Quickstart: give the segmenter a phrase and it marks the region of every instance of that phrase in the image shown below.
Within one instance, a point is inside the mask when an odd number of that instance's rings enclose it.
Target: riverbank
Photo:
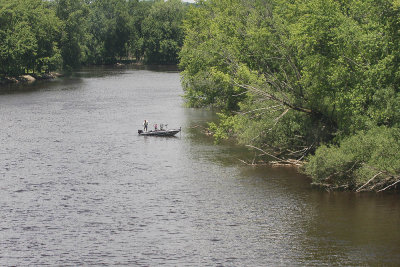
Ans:
[[[0,77],[0,86],[3,85],[9,84],[28,83],[32,83],[38,80],[49,80],[64,76],[63,74],[55,72],[49,72],[51,73],[31,74],[26,74],[18,76],[6,76]]]
[[[34,73],[30,73],[17,76],[0,75],[0,87],[4,85],[17,84],[28,84],[36,82],[36,81],[51,80],[61,77],[68,76],[68,73],[54,72],[44,73],[38,74]],[[138,62],[135,60],[122,60],[114,64],[104,65],[92,65],[82,66],[82,68],[99,67],[105,67],[109,66],[114,67],[124,67],[131,66],[137,68],[142,68],[151,70],[174,71],[179,71],[179,67],[175,64],[158,65],[156,64],[143,64],[143,62]],[[69,73],[73,73],[73,71]]]

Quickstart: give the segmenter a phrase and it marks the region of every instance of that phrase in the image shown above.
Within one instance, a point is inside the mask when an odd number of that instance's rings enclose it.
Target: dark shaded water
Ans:
[[[396,194],[327,193],[310,188],[308,180],[291,169],[277,168],[253,168],[244,166],[236,159],[246,157],[247,151],[235,146],[224,145],[214,146],[211,140],[192,127],[211,119],[213,115],[207,111],[182,108],[180,80],[178,72],[145,70],[124,68],[120,69],[93,68],[81,72],[75,77],[28,87],[3,89],[0,98],[0,265],[63,265],[204,266],[384,265],[400,265],[400,197]],[[139,137],[136,132],[145,118],[152,123],[168,123],[170,128],[182,126],[183,133],[176,138]]]

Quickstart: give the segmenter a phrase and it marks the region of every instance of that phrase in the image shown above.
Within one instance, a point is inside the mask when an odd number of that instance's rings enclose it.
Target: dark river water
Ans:
[[[380,194],[330,193],[311,188],[309,180],[292,169],[244,166],[238,159],[246,159],[251,153],[240,147],[226,144],[217,145],[197,127],[214,118],[213,112],[184,108],[179,72],[125,68],[90,68],[77,73],[72,77],[30,86],[2,88],[0,97],[0,266],[81,266],[118,265],[141,266],[319,266],[393,266],[400,265],[400,198],[398,194]],[[182,128],[182,133],[175,138],[142,137],[137,134],[145,118],[153,123],[168,123],[169,128]]]

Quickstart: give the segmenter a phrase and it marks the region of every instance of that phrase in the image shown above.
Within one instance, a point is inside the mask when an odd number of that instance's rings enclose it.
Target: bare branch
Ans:
[[[376,192],[379,192],[384,191],[400,182],[400,179],[397,180],[397,181],[382,189]],[[395,178],[400,178],[400,176],[399,176]]]
[[[313,143],[308,147],[307,148],[305,152],[303,154],[298,160],[299,161],[301,161],[314,146],[315,144],[315,142]]]
[[[253,92],[262,96],[269,100],[272,100],[282,104],[294,110],[306,113],[312,113],[312,110],[296,106],[285,100],[279,98],[273,94],[271,94],[265,91],[250,85],[238,84],[238,83],[234,81],[235,84],[240,87]]]
[[[275,126],[279,120],[291,109],[286,109],[279,117],[275,118]]]
[[[244,92],[237,94],[231,95],[235,97],[243,95],[247,93],[247,91],[244,91]]]
[[[247,145],[245,146],[250,147],[254,149],[258,150],[262,152],[266,155],[270,156],[278,160],[279,161],[286,161],[284,160],[279,158],[261,149],[251,145]]]
[[[245,112],[241,112],[238,114],[243,115],[250,113],[251,113],[262,110],[267,110],[274,109],[278,107],[279,107],[283,106],[281,104],[277,105],[268,107],[255,109]]]
[[[249,163],[241,159],[237,158],[237,160],[238,160],[246,165],[250,166],[254,166],[254,161],[253,163]]]
[[[369,180],[363,185],[356,190],[356,192],[360,192],[360,190],[370,183],[370,182],[383,173],[381,170],[380,172],[379,172],[376,174]]]

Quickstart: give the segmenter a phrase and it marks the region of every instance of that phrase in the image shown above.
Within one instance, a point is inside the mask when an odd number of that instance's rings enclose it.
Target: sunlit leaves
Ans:
[[[160,1],[153,4],[150,9],[148,15],[144,20],[142,24],[142,29],[144,40],[144,51],[145,61],[149,63],[176,64],[178,59],[178,53],[183,44],[183,32],[181,28],[182,21],[185,13],[186,7],[181,1],[175,0],[171,0],[169,1]]]
[[[368,131],[361,131],[352,136],[347,137],[340,142],[340,146],[328,146],[324,145],[317,149],[315,156],[311,157],[309,162],[305,167],[305,172],[313,177],[313,181],[318,184],[343,187],[357,189],[373,177],[374,181],[370,185],[377,190],[381,189],[398,176],[400,172],[400,133],[397,128],[375,127]]]
[[[190,11],[185,24],[186,38],[181,54],[182,77],[187,99],[191,104],[221,107],[224,111],[220,123],[220,131],[215,123],[213,128],[219,139],[233,136],[242,142],[271,148],[286,156],[296,158],[299,154],[294,151],[310,152],[323,143],[336,143],[363,130],[367,130],[379,125],[390,127],[399,127],[400,113],[400,52],[400,3],[396,0],[353,0],[245,1],[210,0],[201,3]],[[334,169],[341,165],[333,159],[330,165]]]
[[[38,0],[18,0],[14,1],[8,0],[3,0],[0,5],[0,73],[14,75],[24,73],[27,71],[48,71],[50,67],[53,69],[59,66],[61,62],[59,57],[54,56],[59,53],[57,47],[57,40],[60,26],[60,22],[55,15],[54,10],[50,9],[48,3]],[[43,62],[47,61],[52,57],[51,64],[44,64]]]

